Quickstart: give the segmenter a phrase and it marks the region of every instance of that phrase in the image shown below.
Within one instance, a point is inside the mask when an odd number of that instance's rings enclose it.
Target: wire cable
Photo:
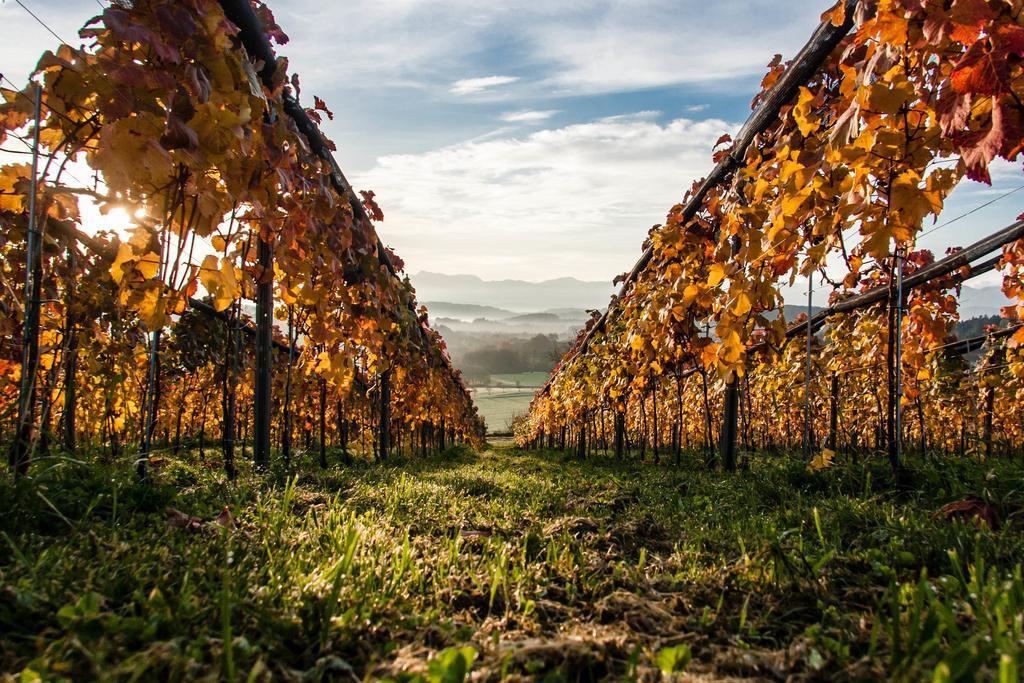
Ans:
[[[61,44],[67,44],[67,42],[62,38],[48,25],[37,15],[22,2],[22,0],[14,0],[20,6],[38,23],[48,32],[58,40]]]

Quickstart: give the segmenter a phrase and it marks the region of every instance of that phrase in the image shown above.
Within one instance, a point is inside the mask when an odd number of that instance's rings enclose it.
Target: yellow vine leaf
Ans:
[[[124,275],[124,264],[134,261],[134,253],[130,245],[126,243],[120,243],[118,249],[117,255],[110,269],[111,276],[118,285],[122,282]]]
[[[752,304],[749,295],[745,292],[741,292],[737,297],[733,309],[733,313],[738,316],[746,315],[752,308]]]
[[[163,327],[166,321],[166,309],[165,302],[162,296],[160,287],[149,287],[146,291],[138,307],[138,314],[140,319],[143,323],[150,331],[155,331]]]
[[[708,286],[715,287],[725,278],[725,271],[723,265],[715,263],[709,269],[707,282]]]
[[[819,127],[820,121],[819,117],[813,113],[812,109],[815,97],[808,88],[801,86],[797,104],[793,108],[793,117],[802,135],[807,136],[814,132]]]
[[[159,270],[160,260],[160,256],[152,251],[146,253],[138,259],[135,266],[145,279],[151,279],[157,276]]]
[[[810,469],[815,471],[819,471],[827,468],[831,465],[836,454],[833,450],[825,448],[818,454],[814,456],[809,465]]]
[[[745,347],[737,332],[734,330],[729,332],[723,340],[719,352],[719,356],[722,361],[727,364],[734,364],[740,361],[743,354]]]
[[[886,80],[879,81],[870,87],[867,92],[867,102],[870,109],[889,115],[896,114],[904,104],[915,97],[913,84],[906,80],[901,73],[889,72],[886,76]],[[893,72],[900,68],[894,67]]]
[[[904,225],[911,226],[920,225],[924,218],[931,213],[936,213],[941,209],[942,203],[941,196],[938,192],[925,190],[919,187],[920,179],[916,172],[908,171],[901,174],[894,180],[890,194],[890,207],[899,213]]]
[[[683,299],[684,305],[688,305],[692,303],[700,293],[700,290],[697,285],[691,283],[686,286],[683,292]]]
[[[32,167],[28,164],[7,164],[0,168],[0,211],[9,211],[15,213],[21,213],[24,209],[25,196],[17,193],[15,188],[19,180],[30,177]]]
[[[214,308],[218,311],[226,310],[237,297],[240,289],[237,277],[233,267],[230,263],[226,262],[219,263],[217,257],[209,254],[204,260],[200,272],[200,280],[212,297]]]

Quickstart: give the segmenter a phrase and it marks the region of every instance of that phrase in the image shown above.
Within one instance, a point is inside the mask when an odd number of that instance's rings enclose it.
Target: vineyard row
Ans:
[[[1018,399],[1024,368],[1019,352],[1024,224],[1020,221],[940,260],[917,245],[926,217],[937,218],[949,193],[964,179],[990,184],[990,165],[999,158],[1014,162],[1024,147],[1023,73],[1024,27],[1010,4],[957,1],[940,4],[846,0],[826,11],[818,29],[790,64],[772,60],[750,116],[734,139],[724,135],[715,149],[713,170],[650,232],[641,255],[604,313],[593,317],[515,429],[521,445],[569,441],[584,455],[596,440],[622,454],[631,433],[643,453],[670,442],[677,453],[688,444],[712,452],[716,435],[723,467],[737,467],[737,445],[773,449],[801,445],[806,458],[820,465],[841,448],[884,451],[899,474],[906,442],[946,452],[992,453],[994,431],[1009,448],[1019,440],[1023,419]],[[955,352],[977,354],[981,339],[956,340],[959,289],[964,282],[994,269],[1002,274],[1009,330],[987,334],[980,361]],[[793,323],[770,313],[782,309],[782,289],[802,276],[808,279],[808,311]],[[814,274],[832,286],[829,304],[816,313],[811,310]],[[667,421],[657,408],[666,403],[676,405]]]
[[[228,476],[235,476],[235,443],[251,444],[254,467],[269,470],[274,442],[287,470],[302,453],[312,454],[314,433],[323,467],[329,442],[348,460],[354,453],[385,459],[394,448],[410,453],[481,439],[484,427],[439,335],[431,328],[397,257],[381,243],[373,223],[384,219],[371,191],[356,195],[317,124],[333,114],[318,97],[312,110],[298,105],[300,85],[270,44],[288,41],[266,6],[228,0],[183,3],[153,0],[108,7],[82,29],[83,49],[63,45],[42,57],[28,88],[2,91],[0,142],[18,140],[32,151],[32,163],[0,166],[0,247],[4,251],[1,325],[8,340],[0,357],[0,393],[12,469],[18,477],[52,456],[59,424],[64,450],[99,449],[110,457],[131,454],[141,476],[149,477],[150,455],[195,438],[201,447],[216,437]],[[80,198],[130,215],[136,225],[124,236],[82,223]],[[96,177],[91,189],[76,178],[83,165]],[[254,321],[243,310],[243,301],[255,301]],[[296,431],[303,435],[305,449],[295,453]]]

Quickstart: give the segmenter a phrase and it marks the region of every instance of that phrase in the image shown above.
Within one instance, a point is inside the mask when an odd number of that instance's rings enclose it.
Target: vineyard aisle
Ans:
[[[1020,464],[955,462],[920,471],[912,493],[893,492],[883,464],[811,472],[798,459],[755,460],[751,470],[726,479],[689,457],[676,469],[601,458],[578,462],[557,451],[523,451],[500,441],[480,454],[461,446],[427,459],[301,473],[293,485],[269,482],[244,466],[234,487],[217,470],[179,460],[157,472],[149,487],[124,470],[92,465],[53,470],[18,489],[5,480],[0,496],[18,502],[3,520],[0,669],[44,677],[151,679],[215,677],[256,680],[377,679],[451,681],[471,661],[473,680],[657,679],[663,669],[713,679],[731,678],[921,676],[939,666],[961,666],[980,654],[983,678],[997,673],[984,665],[984,654],[1019,643],[1024,583],[988,569],[1008,565],[1024,552],[1019,523],[994,532],[942,507],[975,495],[992,502],[983,513],[1002,520],[1020,505]]]
[[[459,6],[454,31],[441,26],[446,3],[376,3],[314,15],[286,2],[281,24],[261,0],[96,0],[74,34],[43,0],[0,1],[0,23],[19,47],[23,22],[46,33],[47,49],[26,78],[0,73],[0,432],[8,473],[0,478],[0,683],[48,681],[554,681],[773,680],[1020,681],[1024,660],[1024,216],[1019,212],[1024,131],[1024,0],[832,0],[796,54],[757,61],[758,88],[739,64],[762,46],[713,33],[704,11],[659,22],[650,2],[612,22],[565,2],[534,10]],[[608,305],[587,304],[593,283],[575,278],[609,254],[625,256]],[[400,250],[421,270],[460,262],[496,278],[513,266],[545,271],[543,282],[407,271]],[[733,3],[773,42],[785,3]],[[997,291],[997,315],[971,318],[965,287]],[[613,92],[563,80],[566,55]],[[641,68],[627,45],[679,59],[675,67]],[[657,98],[657,91],[699,85],[712,104]],[[531,17],[544,24],[542,51],[516,32]],[[641,247],[633,266],[603,222]],[[374,148],[375,167],[353,164],[351,144]],[[750,95],[742,126],[717,118]],[[429,296],[430,282],[454,281],[459,298]],[[729,52],[719,80],[709,79],[716,51]],[[682,145],[707,147],[705,163],[690,162]],[[394,6],[431,6],[426,22]],[[336,82],[334,94],[311,92],[325,75]],[[291,43],[282,24],[293,24],[309,38]],[[564,42],[547,29],[572,20]],[[460,37],[494,23],[488,39]],[[755,32],[725,21],[736,38]]]

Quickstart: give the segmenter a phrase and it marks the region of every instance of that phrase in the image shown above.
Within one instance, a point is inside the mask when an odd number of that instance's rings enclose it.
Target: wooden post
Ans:
[[[895,315],[895,358],[894,362],[896,399],[895,404],[895,464],[897,471],[902,467],[902,439],[903,435],[902,420],[902,327],[904,300],[903,279],[904,261],[901,248],[896,250],[897,305]]]
[[[994,400],[995,394],[994,387],[990,386],[986,386],[984,398],[985,403],[983,421],[983,445],[985,458],[987,459],[993,455],[993,428]]]
[[[150,340],[148,376],[142,411],[143,417],[141,446],[136,466],[138,476],[143,480],[148,480],[148,463],[152,437],[157,415],[160,342],[161,334],[158,330],[151,333]]]
[[[809,323],[813,314],[812,308],[813,294],[813,272],[808,274],[807,297],[807,306],[806,313],[808,321],[806,337],[805,374],[805,395],[804,418],[803,453],[805,461],[810,461],[813,455],[812,394],[812,356],[813,326]]]
[[[256,288],[256,318],[254,398],[254,464],[257,471],[267,471],[269,466],[271,443],[270,433],[271,427],[272,359],[271,347],[272,339],[273,293],[273,246],[261,237],[257,241],[257,263],[260,275]]]
[[[645,397],[642,393],[640,397],[640,441],[639,445],[640,449],[640,459],[641,461],[646,457],[647,434],[646,404]]]
[[[321,469],[326,469],[328,465],[326,454],[326,381],[322,376],[319,379],[319,462]]]
[[[391,414],[390,411],[390,375],[389,371],[385,371],[379,374],[379,456],[381,460],[385,460],[389,456],[390,444]]]
[[[828,446],[831,450],[836,451],[838,443],[838,427],[839,405],[839,381],[837,373],[833,372],[831,377],[830,390],[830,414],[829,429]]]
[[[702,379],[702,384],[704,415],[705,446],[706,448],[706,463],[708,467],[713,467],[714,455],[712,420],[710,406],[709,389],[707,379],[707,373],[702,366],[698,368]]]
[[[294,358],[294,340],[297,336],[294,329],[294,313],[292,305],[287,305],[287,318],[288,360],[286,370],[286,379],[284,397],[284,408],[282,438],[281,443],[282,456],[286,470],[290,469],[291,459],[293,424],[291,407]]]
[[[732,377],[726,384],[724,403],[723,423],[720,442],[720,454],[723,467],[726,471],[735,472],[736,468],[736,454],[738,407],[738,391],[736,378]]]
[[[614,450],[616,459],[621,459],[624,457],[625,435],[625,414],[624,409],[616,405],[614,413]]]
[[[887,405],[886,438],[887,451],[892,469],[898,476],[901,466],[901,354],[902,296],[902,262],[898,250],[892,259],[888,288],[889,298],[887,365],[888,401]]]
[[[205,463],[205,429],[207,413],[206,408],[206,397],[204,393],[202,403],[203,407],[200,416],[199,448],[200,460]]]
[[[226,356],[223,368],[222,401],[223,420],[222,435],[222,445],[225,472],[229,480],[234,480],[236,475],[234,460],[235,415],[236,409],[237,360],[238,350],[237,318],[239,307],[237,303],[232,307],[232,316],[225,322],[226,340],[225,346]]]
[[[653,458],[655,464],[660,464],[660,436],[658,424],[657,384],[656,379],[652,384],[652,438]]]
[[[349,444],[351,420],[347,410],[343,408],[342,400],[339,400],[340,430],[340,441],[346,464],[350,464]],[[350,398],[345,400],[350,406]]]
[[[77,400],[77,369],[79,338],[73,309],[75,301],[73,290],[75,285],[76,261],[76,250],[75,243],[70,243],[67,250],[67,264],[71,276],[67,284],[65,335],[66,341],[65,352],[66,356],[65,363],[63,423],[64,430],[64,447],[70,453],[75,453],[77,442],[76,424]]]
[[[607,455],[608,445],[606,435],[605,403],[603,398],[600,411],[600,424],[601,428],[600,432],[601,450],[604,455]]]
[[[918,419],[920,428],[920,447],[922,460],[927,461],[927,434],[924,411],[923,402],[921,397],[921,393],[918,393],[915,403],[917,410]]]

